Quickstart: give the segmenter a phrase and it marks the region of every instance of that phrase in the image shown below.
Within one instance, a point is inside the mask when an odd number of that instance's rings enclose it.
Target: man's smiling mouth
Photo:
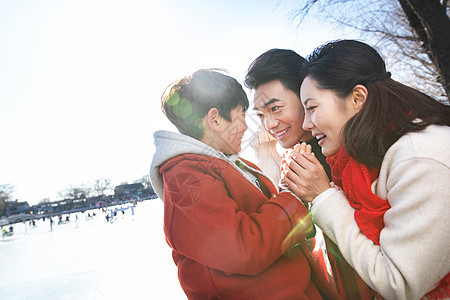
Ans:
[[[285,129],[280,131],[274,132],[273,133],[277,139],[279,139],[283,137],[290,129],[289,127]]]

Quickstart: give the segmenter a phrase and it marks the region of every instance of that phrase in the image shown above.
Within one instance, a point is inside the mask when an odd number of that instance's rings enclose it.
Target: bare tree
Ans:
[[[97,196],[104,195],[106,191],[110,190],[111,188],[111,180],[107,178],[102,178],[100,179],[96,179],[94,182],[93,189]]]
[[[408,20],[409,24],[418,38],[422,42],[421,47],[427,54],[431,62],[438,72],[438,80],[443,86],[449,98],[450,96],[450,22],[448,12],[447,0],[436,0],[432,1],[414,0],[398,0]]]
[[[145,188],[152,188],[151,181],[150,182],[150,177],[149,175],[145,175],[143,176],[139,179],[134,182],[137,183],[141,183],[143,184]]]
[[[301,6],[296,8],[292,18],[299,26],[309,17],[319,18],[336,25],[336,28],[344,28],[360,33],[362,39],[367,40],[386,56],[389,69],[392,70],[396,79],[420,90],[444,102],[448,102],[450,95],[450,32],[449,9],[447,0],[374,0],[369,2],[362,0],[304,0],[296,2]]]
[[[89,187],[84,184],[83,184],[79,186],[73,186],[71,185],[61,192],[59,192],[59,196],[62,197],[70,199],[77,199],[89,197],[91,190]]]
[[[7,201],[11,200],[13,192],[14,192],[14,186],[10,184],[4,184],[0,185],[0,212],[5,210]]]
[[[46,197],[48,198],[44,198],[40,200],[39,200],[38,204],[42,204],[49,203],[50,202],[50,198]]]
[[[144,175],[134,183],[142,183],[144,186],[144,188],[150,190],[151,193],[154,193],[154,190],[151,183],[150,177],[149,175]]]

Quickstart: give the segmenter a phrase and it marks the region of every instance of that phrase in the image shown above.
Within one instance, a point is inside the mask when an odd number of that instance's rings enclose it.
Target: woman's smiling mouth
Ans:
[[[315,135],[315,137],[318,141],[318,144],[321,146],[324,142],[327,136],[323,134],[318,134],[320,135]]]

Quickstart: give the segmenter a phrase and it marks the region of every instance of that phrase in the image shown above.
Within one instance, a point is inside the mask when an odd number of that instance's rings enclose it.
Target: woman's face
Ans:
[[[302,104],[305,110],[305,116],[303,124],[303,128],[312,132],[312,135],[318,140],[318,144],[322,147],[322,151],[325,156],[332,156],[340,149],[343,144],[343,138],[342,134],[343,128],[347,121],[360,110],[355,104],[351,96],[345,99],[339,99],[334,90],[324,89],[319,89],[315,80],[307,76],[303,82],[300,91]]]

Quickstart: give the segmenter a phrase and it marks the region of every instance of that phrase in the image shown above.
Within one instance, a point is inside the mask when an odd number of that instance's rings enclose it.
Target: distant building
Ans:
[[[145,188],[143,184],[141,183],[134,183],[132,184],[126,184],[120,185],[115,187],[114,192],[114,196],[117,198],[141,197]]]
[[[17,200],[13,201],[9,201],[5,202],[6,206],[5,211],[5,215],[8,216],[9,216],[22,213],[29,213],[30,211],[30,207],[28,203],[29,202],[20,202]]]
[[[6,204],[5,199],[1,199],[0,197],[0,217],[4,216],[6,211]]]

